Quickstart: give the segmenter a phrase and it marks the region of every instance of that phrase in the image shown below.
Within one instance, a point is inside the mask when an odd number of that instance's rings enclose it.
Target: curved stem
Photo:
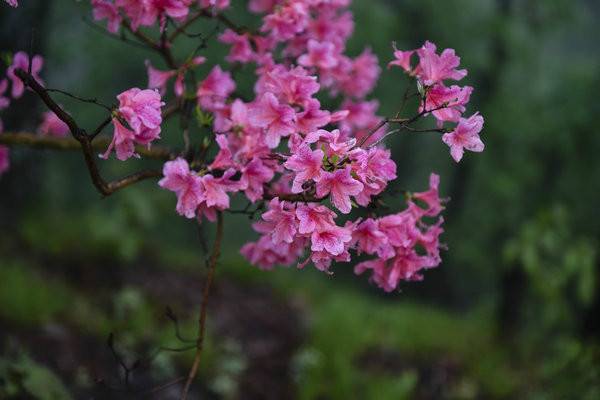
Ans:
[[[191,384],[198,373],[204,341],[206,320],[208,305],[208,301],[217,263],[221,250],[221,245],[223,234],[223,217],[222,212],[217,211],[217,224],[215,240],[211,254],[208,263],[208,274],[204,285],[199,320],[198,336],[196,344],[196,351],[193,363],[187,378],[187,380],[181,395],[181,400],[186,400],[188,395]]]

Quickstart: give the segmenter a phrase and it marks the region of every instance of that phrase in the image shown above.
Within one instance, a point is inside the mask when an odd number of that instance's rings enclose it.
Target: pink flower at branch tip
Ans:
[[[443,142],[449,146],[450,148],[451,155],[456,162],[459,162],[462,158],[464,153],[464,149],[475,152],[482,152],[484,149],[484,144],[481,140],[479,134],[483,128],[484,118],[477,113],[467,119],[461,118],[452,132],[445,133],[442,137]]]
[[[163,168],[163,173],[164,177],[159,181],[159,185],[163,188],[174,192],[177,196],[177,202],[176,211],[181,215],[191,219],[196,215],[196,211],[198,207],[205,199],[201,178],[190,169],[186,160],[179,158],[173,161],[166,162]]]
[[[43,135],[53,136],[60,137],[65,137],[69,132],[69,128],[55,113],[51,111],[43,112],[43,119],[41,123],[38,128],[38,132]]]
[[[117,33],[119,29],[122,19],[118,9],[115,4],[111,1],[105,0],[92,0],[91,2],[93,9],[93,14],[94,20],[98,21],[106,19],[107,21],[107,28],[109,32],[113,33]]]
[[[455,53],[455,49],[446,49],[442,51],[441,55],[436,54],[436,45],[428,41],[417,51],[420,59],[419,64],[414,72],[422,81],[427,86],[429,86],[447,79],[456,80],[460,80],[468,74],[466,69],[456,70],[460,63],[460,58]]]
[[[4,1],[10,5],[10,6],[14,7],[18,7],[18,0],[6,0]]]
[[[217,110],[223,107],[227,98],[234,91],[236,86],[229,72],[223,71],[219,65],[216,65],[207,76],[199,85],[196,93],[200,107],[206,110],[211,111]]]
[[[23,94],[25,89],[25,85],[23,82],[15,73],[18,68],[28,72],[30,68],[30,60],[28,54],[22,51],[19,51],[14,56],[12,65],[7,70],[7,75],[12,83],[12,89],[11,93],[12,97],[16,99],[21,97]],[[43,86],[43,82],[39,76],[39,74],[43,66],[43,58],[36,54],[31,61],[31,74],[36,81]]]
[[[119,160],[125,160],[133,156],[137,156],[135,153],[135,144],[145,145],[150,146],[151,142],[160,137],[162,119],[161,108],[164,104],[158,91],[149,89],[142,90],[138,88],[132,88],[118,95],[119,106],[113,119],[114,129],[113,139],[107,150],[101,157],[107,159],[113,148],[115,148]],[[124,121],[128,126],[123,125]]]

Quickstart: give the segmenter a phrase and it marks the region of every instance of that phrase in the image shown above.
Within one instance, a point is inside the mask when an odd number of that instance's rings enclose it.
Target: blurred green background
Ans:
[[[434,133],[390,138],[399,172],[396,188],[424,189],[430,170],[442,175],[442,195],[452,199],[447,207],[444,263],[426,274],[425,282],[404,284],[401,292],[385,295],[352,272],[352,265],[337,265],[333,276],[294,268],[263,272],[248,265],[237,252],[241,244],[254,237],[246,217],[226,214],[225,246],[210,307],[207,346],[195,395],[218,399],[600,399],[600,265],[597,245],[600,238],[600,137],[597,133],[600,84],[599,3],[592,0],[353,0],[356,28],[348,52],[353,56],[369,45],[384,65],[391,59],[392,40],[402,49],[415,48],[428,38],[440,47],[455,47],[470,75],[464,81],[476,88],[469,112],[479,110],[486,117],[484,154],[468,154],[458,166],[451,160],[447,148]],[[185,374],[194,352],[166,350],[188,346],[195,334],[206,250],[213,236],[210,225],[202,228],[174,214],[175,197],[148,181],[102,200],[91,184],[79,153],[11,149],[12,168],[0,181],[0,398],[62,399],[67,398],[179,398],[177,385],[151,394],[153,388]],[[147,83],[143,60],[162,66],[155,54],[125,45],[89,27],[90,3],[65,0],[25,1],[17,11],[0,5],[0,51],[9,53],[32,47],[47,58],[43,75],[48,85],[111,103],[122,90]],[[35,130],[43,107],[29,94],[1,114],[7,131]],[[408,84],[399,70],[385,70],[372,97],[381,101],[381,115],[393,115]],[[60,102],[90,128],[104,118],[103,110],[61,97]],[[113,178],[154,162],[102,162],[103,173]],[[244,13],[244,1],[235,0],[231,18],[256,28],[258,21]],[[201,54],[221,63],[226,50],[213,39]],[[163,130],[166,143],[180,145],[176,120]],[[250,93],[252,75],[244,68],[238,74],[242,91]],[[384,199],[393,211],[402,207],[401,196],[392,194]],[[202,21],[193,28],[206,33],[215,28],[214,22]],[[190,39],[180,50],[182,56],[198,43]]]

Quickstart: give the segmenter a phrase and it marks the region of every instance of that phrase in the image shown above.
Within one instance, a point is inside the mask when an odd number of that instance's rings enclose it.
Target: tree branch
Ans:
[[[88,135],[84,129],[80,128],[74,118],[52,99],[47,90],[29,73],[22,69],[16,69],[15,73],[24,83],[28,87],[38,95],[50,110],[51,110],[68,126],[71,133],[74,138],[79,144],[81,148],[91,180],[96,188],[102,195],[107,196],[125,187],[151,177],[160,176],[158,171],[142,171],[112,182],[108,182],[103,179],[100,173],[97,163],[97,155],[92,144],[92,137]]]
[[[221,250],[221,245],[223,234],[223,216],[221,211],[217,211],[217,224],[215,240],[211,254],[208,263],[208,274],[204,285],[202,301],[199,319],[199,326],[198,337],[196,345],[196,352],[193,363],[181,395],[181,400],[186,400],[188,395],[191,384],[197,374],[200,363],[204,340],[208,301],[211,287],[215,272],[217,263]]]
[[[48,136],[44,136],[26,132],[12,133],[6,132],[0,135],[0,144],[10,146],[20,146],[41,149],[48,149],[66,151],[81,151],[82,149],[80,142],[72,138],[63,138]],[[155,146],[149,149],[145,146],[136,146],[136,152],[141,156],[145,158],[166,161],[172,160],[177,157],[176,153],[165,147]],[[103,137],[94,141],[91,148],[96,152],[104,151],[110,143],[110,139]]]

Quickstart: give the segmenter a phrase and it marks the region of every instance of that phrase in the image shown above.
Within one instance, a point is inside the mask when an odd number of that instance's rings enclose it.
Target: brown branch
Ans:
[[[98,168],[97,161],[97,155],[92,144],[92,137],[88,135],[84,129],[80,128],[74,118],[52,99],[45,88],[29,73],[22,69],[18,69],[14,72],[23,82],[27,86],[39,96],[49,109],[53,111],[68,127],[73,137],[79,144],[81,148],[91,180],[98,191],[103,195],[107,196],[129,185],[151,177],[157,176],[155,172],[142,171],[112,182],[108,182],[103,179]]]
[[[178,69],[177,64],[167,43],[163,41],[159,42],[156,41],[139,30],[134,30],[128,21],[124,20],[121,25],[145,45],[160,54],[164,59],[169,68],[174,69]]]
[[[0,135],[0,144],[10,146],[20,146],[38,149],[48,149],[66,151],[81,151],[82,149],[80,142],[72,138],[62,138],[50,136],[44,136],[26,132],[12,133],[6,132]],[[136,152],[141,156],[145,158],[166,161],[171,160],[177,157],[176,153],[164,147],[154,146],[149,149],[145,146],[136,146]],[[94,141],[92,145],[93,152],[100,152],[105,150],[110,143],[110,138],[101,137]]]
[[[223,234],[223,217],[222,212],[218,211],[217,214],[217,224],[215,240],[211,254],[208,263],[208,274],[204,286],[199,321],[198,336],[196,344],[196,352],[193,363],[181,395],[181,400],[186,400],[188,395],[191,384],[197,374],[200,363],[204,341],[208,301],[211,287],[215,272],[217,263],[221,250],[221,245]]]

